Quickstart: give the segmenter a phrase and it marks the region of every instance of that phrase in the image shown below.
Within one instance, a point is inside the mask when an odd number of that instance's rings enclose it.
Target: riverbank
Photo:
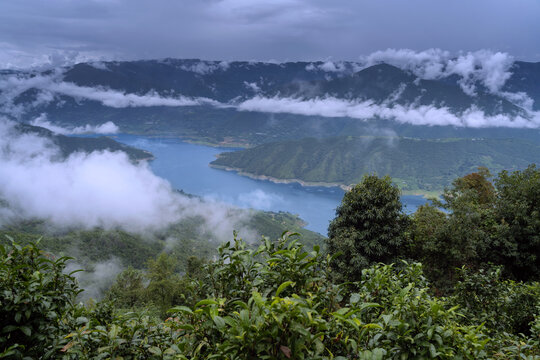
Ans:
[[[345,191],[349,191],[353,186],[336,183],[318,182],[311,182],[298,179],[283,179],[275,178],[270,176],[262,175],[258,175],[242,171],[241,169],[226,166],[210,164],[208,165],[213,168],[227,171],[234,172],[242,176],[257,180],[264,180],[279,184],[286,184],[297,183],[302,186],[307,187],[338,187]]]
[[[258,175],[243,171],[243,169],[220,165],[210,164],[208,165],[212,168],[233,172],[241,176],[242,176],[257,180],[264,180],[279,184],[287,184],[296,183],[305,187],[338,187],[345,191],[350,191],[355,184],[347,185],[338,183],[318,182],[312,182],[299,179],[282,179],[264,175]],[[402,190],[402,195],[408,195],[421,196],[427,199],[430,198],[439,198],[443,191],[431,191],[415,189],[416,190]]]

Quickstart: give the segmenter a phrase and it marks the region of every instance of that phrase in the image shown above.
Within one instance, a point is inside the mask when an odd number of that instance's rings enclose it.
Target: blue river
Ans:
[[[264,180],[257,180],[238,175],[237,173],[212,168],[208,165],[220,152],[236,150],[228,148],[219,148],[187,143],[177,139],[153,138],[132,135],[120,134],[113,137],[120,142],[149,151],[156,157],[150,164],[155,174],[168,180],[174,188],[183,190],[188,193],[223,202],[244,208],[252,208],[271,211],[286,211],[298,215],[308,223],[306,228],[326,235],[329,222],[334,218],[336,208],[340,203],[344,193],[342,189],[335,187],[305,187],[298,184],[279,184]],[[407,212],[414,212],[418,206],[426,202],[425,197],[410,195],[401,198]]]

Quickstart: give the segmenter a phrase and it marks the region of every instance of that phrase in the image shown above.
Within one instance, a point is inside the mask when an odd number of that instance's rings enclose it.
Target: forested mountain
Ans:
[[[255,176],[265,176],[278,179],[295,179],[310,183],[330,183],[348,186],[359,182],[365,173],[376,173],[380,175],[390,175],[397,184],[405,191],[413,192],[426,191],[440,191],[456,177],[475,171],[477,167],[484,166],[495,172],[503,170],[518,170],[540,161],[540,145],[513,139],[458,139],[426,140],[392,137],[355,137],[349,136],[319,139],[309,138],[265,144],[239,151],[222,153],[211,165],[217,167],[232,169]]]
[[[331,62],[300,62],[288,63],[236,62],[166,59],[137,61],[82,63],[64,68],[45,71],[3,71],[0,75],[0,114],[27,122],[45,113],[52,123],[65,126],[96,125],[111,120],[124,132],[181,136],[188,139],[224,145],[249,146],[266,142],[307,136],[316,137],[348,135],[380,135],[381,131],[392,132],[400,136],[424,138],[459,137],[512,137],[539,140],[540,136],[536,129],[540,98],[540,63],[515,62],[507,68],[493,70],[482,62],[463,72],[442,67],[433,75],[427,69],[379,63]]]

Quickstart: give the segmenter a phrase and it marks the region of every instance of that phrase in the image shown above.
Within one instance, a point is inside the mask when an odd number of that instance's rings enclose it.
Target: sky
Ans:
[[[515,59],[540,62],[540,20],[540,1],[536,0],[258,0],[13,0],[3,0],[0,4],[0,68],[24,67],[46,63],[61,64],[92,59],[117,60],[161,58],[197,58],[209,60],[247,60],[270,61],[323,60],[354,60],[378,50],[393,49],[411,49],[417,51],[439,48],[454,54],[482,49],[510,53]]]

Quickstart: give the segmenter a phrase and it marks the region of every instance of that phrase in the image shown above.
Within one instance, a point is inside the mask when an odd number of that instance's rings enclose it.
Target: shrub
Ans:
[[[32,244],[22,247],[12,241],[12,245],[0,245],[0,356],[9,356],[15,358],[45,358],[52,357],[54,353],[60,346],[63,334],[67,332],[67,324],[71,319],[76,297],[81,292],[74,277],[70,274],[64,274],[67,258],[56,258],[38,249],[36,245]]]

